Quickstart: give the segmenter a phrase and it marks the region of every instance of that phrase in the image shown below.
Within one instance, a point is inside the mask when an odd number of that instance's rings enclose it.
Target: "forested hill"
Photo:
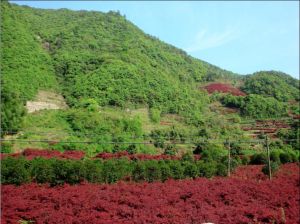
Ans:
[[[3,97],[12,98],[5,93],[11,93],[14,99],[19,97],[24,100],[32,99],[39,89],[55,89],[61,91],[70,106],[78,106],[82,100],[93,98],[100,106],[111,105],[124,107],[133,104],[145,104],[151,107],[156,107],[165,112],[177,113],[199,111],[207,97],[197,90],[197,84],[208,75],[220,77],[235,76],[234,74],[189,56],[183,51],[161,41],[156,38],[146,34],[117,12],[111,12],[105,13],[89,11],[71,11],[66,9],[54,10],[35,9],[25,6],[19,6],[5,2],[1,2],[1,14],[2,18],[1,29],[3,34],[2,39],[2,50],[3,56],[1,60],[3,77],[2,81],[5,85]]]
[[[151,106],[158,106],[167,105],[163,110],[179,112],[180,108],[173,108],[167,102],[176,100],[180,101],[189,100],[185,103],[189,103],[193,99],[179,96],[184,92],[189,95],[194,95],[194,83],[200,81],[208,74],[216,74],[221,76],[234,75],[231,73],[189,56],[185,52],[144,33],[123,16],[116,12],[107,13],[82,11],[71,11],[66,9],[56,10],[45,10],[19,6],[12,4],[2,3],[3,25],[3,56],[4,72],[11,79],[18,80],[20,86],[18,88],[22,95],[32,97],[38,87],[51,87],[54,83],[53,79],[54,73],[63,87],[62,91],[70,105],[77,105],[79,98],[95,98],[100,105],[112,105],[123,106],[127,103],[136,103],[147,104]],[[20,67],[25,67],[26,71],[20,71]],[[9,55],[15,56],[10,60]],[[14,64],[23,65],[18,67]]]
[[[128,124],[119,123],[114,120],[100,130],[98,126],[109,120],[99,116],[99,108],[113,107],[122,110],[144,108],[151,117],[151,122],[143,127],[143,131],[152,131],[157,127],[154,123],[159,121],[162,116],[170,114],[178,116],[175,121],[189,130],[191,126],[196,127],[202,126],[202,134],[207,136],[214,135],[207,130],[222,126],[225,130],[228,126],[222,123],[223,117],[219,117],[217,110],[211,109],[210,104],[222,103],[223,106],[236,107],[237,116],[249,116],[254,118],[267,117],[277,117],[287,115],[286,103],[290,100],[298,100],[296,81],[292,78],[284,75],[280,75],[281,79],[276,76],[269,81],[267,73],[244,77],[217,67],[201,60],[193,58],[183,51],[143,32],[118,12],[73,11],[66,9],[53,10],[37,9],[25,6],[19,6],[2,0],[1,5],[1,67],[2,71],[1,84],[1,124],[2,130],[17,130],[37,124],[36,120],[38,116],[53,116],[49,119],[39,118],[43,123],[42,127],[48,126],[71,130],[87,130],[94,133],[98,131],[102,133],[113,132],[121,125],[120,132],[126,132]],[[43,112],[26,117],[25,103],[35,98],[40,90],[44,90],[62,94],[69,107],[68,111],[61,114],[55,112],[51,113]],[[245,92],[249,96],[228,99],[223,97],[208,94],[203,87],[210,82],[223,82],[231,84]],[[278,80],[271,88],[267,88],[265,84],[273,80]],[[224,130],[217,133],[221,135],[230,135]],[[245,108],[246,102],[248,102],[249,107]],[[86,121],[92,118],[96,120]]]
[[[273,97],[280,101],[285,101],[297,99],[298,100],[300,99],[299,92],[299,81],[284,73],[275,71],[260,71],[262,72],[257,72],[251,75],[246,76],[244,85],[242,88],[244,91],[250,94],[259,94],[268,97]]]

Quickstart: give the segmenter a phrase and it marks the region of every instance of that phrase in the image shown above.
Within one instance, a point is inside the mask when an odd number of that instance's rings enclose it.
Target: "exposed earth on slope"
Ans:
[[[28,101],[26,102],[26,106],[28,113],[33,113],[33,112],[45,109],[64,109],[68,108],[68,107],[62,95],[58,94],[53,92],[40,90],[37,95],[36,98],[32,101]]]

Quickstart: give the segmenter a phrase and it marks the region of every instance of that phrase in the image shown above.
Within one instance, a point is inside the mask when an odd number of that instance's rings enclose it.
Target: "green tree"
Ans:
[[[53,165],[51,164],[55,161],[52,160],[40,158],[36,158],[32,160],[30,168],[30,174],[33,180],[37,182],[38,183],[51,183],[54,179]]]
[[[159,123],[160,121],[161,111],[158,109],[154,108],[150,108],[150,117],[151,121],[155,123]]]
[[[1,84],[1,138],[5,133],[5,131],[10,131],[15,132],[19,130],[22,126],[23,117],[26,113],[25,108],[22,101],[20,99],[18,94],[10,90],[9,90]]]
[[[30,162],[25,159],[24,157],[16,158],[11,157],[7,157],[1,161],[1,183],[4,184],[14,184],[19,185],[23,183],[26,183],[30,181],[30,174],[28,171],[27,167],[30,166]]]

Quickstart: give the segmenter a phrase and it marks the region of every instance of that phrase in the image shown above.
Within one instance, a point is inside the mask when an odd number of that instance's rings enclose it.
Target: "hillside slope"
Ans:
[[[144,33],[118,13],[112,12],[107,13],[80,11],[76,12],[68,10],[42,10],[12,5],[10,10],[17,11],[23,18],[23,22],[27,27],[26,33],[36,38],[36,43],[45,46],[46,50],[53,60],[54,69],[62,84],[67,102],[71,105],[78,103],[79,98],[95,98],[100,106],[109,105],[123,106],[127,103],[147,104],[151,107],[163,107],[164,110],[177,113],[182,109],[178,106],[170,105],[172,101],[177,101],[185,106],[189,105],[193,98],[203,98],[194,90],[194,83],[201,80],[208,73],[231,74],[231,73],[189,56],[184,52],[178,49]],[[187,97],[182,97],[182,92],[186,92]]]
[[[205,62],[195,59],[178,49],[144,33],[118,13],[114,12],[105,13],[95,12],[62,10],[49,10],[35,9],[3,2],[1,3],[3,36],[2,41],[4,47],[2,60],[4,77],[3,82],[17,85],[14,91],[26,99],[32,99],[39,88],[51,88],[57,85],[55,78],[59,80],[63,94],[70,106],[78,106],[81,99],[94,98],[99,106],[109,105],[125,107],[141,104],[157,108],[163,112],[180,113],[188,115],[200,110],[207,101],[206,94],[200,93],[196,88],[195,82],[201,81],[203,77],[209,74],[220,76],[233,75],[233,73],[220,69]]]
[[[3,34],[1,39],[2,51],[1,63],[3,75],[1,89],[1,99],[3,103],[1,110],[1,137],[8,131],[23,131],[27,139],[44,139],[76,141],[115,142],[130,141],[133,136],[137,140],[142,140],[145,133],[156,141],[155,147],[164,148],[163,138],[186,139],[190,136],[213,138],[244,137],[237,121],[233,126],[228,120],[240,120],[239,114],[221,114],[211,109],[210,104],[223,99],[208,94],[201,86],[213,81],[225,81],[233,84],[238,83],[239,87],[244,88],[246,92],[260,95],[251,97],[254,105],[245,109],[252,110],[264,94],[263,92],[255,92],[247,87],[248,78],[222,69],[188,55],[183,51],[145,33],[117,12],[73,11],[65,9],[55,10],[38,9],[1,2],[1,29]],[[48,91],[62,95],[69,107],[59,111],[40,111],[27,115],[24,106],[26,102],[35,98],[39,91]],[[264,100],[269,105],[261,115],[258,110],[240,114],[255,117],[273,116],[278,117],[287,114],[286,109],[276,112],[275,107],[285,108],[287,102],[278,102],[274,98]],[[143,146],[130,146],[92,144],[88,146],[93,150],[142,150]],[[226,100],[233,106],[232,100],[239,102],[234,104],[243,111],[243,98]],[[77,144],[67,146],[57,145],[63,148],[83,148]],[[295,98],[294,90],[288,99]],[[287,86],[294,84],[288,79]],[[40,147],[48,147],[46,143]],[[49,134],[50,130],[56,134]]]
[[[257,94],[262,95],[268,97],[273,97],[279,101],[298,100],[298,102],[300,98],[299,93],[299,81],[286,74],[282,72],[274,71],[261,71],[245,77],[245,83],[242,89],[246,92],[250,94]]]

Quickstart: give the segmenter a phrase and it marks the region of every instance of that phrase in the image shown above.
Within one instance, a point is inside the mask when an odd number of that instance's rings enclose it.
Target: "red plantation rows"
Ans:
[[[258,181],[267,180],[268,178],[268,176],[267,176],[262,173],[262,169],[264,165],[249,165],[247,166],[241,166],[237,167],[231,177],[240,179],[249,180],[254,180]],[[288,167],[288,165],[284,165],[287,167]]]
[[[1,154],[1,158],[8,156],[18,157],[22,155],[22,157],[23,155],[26,159],[31,160],[37,157],[42,157],[48,159],[52,158],[71,159],[80,159],[84,157],[85,153],[82,151],[74,150],[64,151],[63,153],[59,151],[53,150],[32,149],[25,149],[24,151],[20,153],[8,154]]]
[[[278,129],[276,128],[269,128],[255,127],[245,127],[241,128],[245,131],[254,130],[266,131],[270,131],[274,132]]]
[[[270,120],[256,120],[256,126],[259,127],[269,127],[284,128],[288,128],[291,126],[289,125],[284,121]]]
[[[82,159],[85,155],[86,154],[82,151],[76,150],[70,150],[62,152],[54,150],[31,149],[30,149],[25,149],[22,153],[6,154],[1,154],[1,158],[2,158],[9,155],[10,156],[17,157],[23,155],[25,158],[30,160],[36,157],[41,157],[49,159],[49,158],[70,159]],[[124,152],[112,153],[100,153],[93,158],[97,158],[105,159],[120,158],[127,158],[133,160],[133,159],[142,160],[166,160],[168,159],[173,160],[177,160],[181,158],[176,156],[163,155],[159,155],[139,154],[130,154],[126,151],[122,151]],[[200,159],[199,158],[195,156],[196,159]]]
[[[245,131],[250,131],[252,132],[252,136],[255,137],[260,134],[268,134],[270,137],[275,138],[277,137],[276,134],[278,130],[283,129],[290,128],[290,125],[284,121],[270,120],[256,120],[255,125],[249,126],[245,126],[241,128]]]
[[[181,158],[176,156],[162,155],[158,155],[140,154],[130,154],[126,151],[122,151],[124,152],[112,153],[100,153],[94,157],[96,158],[107,159],[116,158],[120,158],[125,157],[132,160],[136,159],[139,160],[166,160],[168,159],[173,160],[177,160]]]
[[[300,119],[300,115],[294,115],[293,119]]]
[[[286,164],[272,181],[264,180],[258,182],[252,179],[239,179],[238,174],[242,177],[253,170],[248,168],[238,171],[234,178],[216,178],[211,180],[203,178],[192,180],[184,180],[178,181],[170,180],[164,183],[141,183],[137,184],[120,182],[114,185],[83,184],[74,186],[66,185],[52,188],[45,185],[29,184],[18,187],[10,185],[2,186],[2,221],[7,224],[16,223],[20,220],[31,220],[37,223],[61,223],[65,224],[94,223],[118,224],[125,223],[157,223],[174,224],[211,222],[221,224],[240,223],[280,223],[295,224],[299,223],[299,167],[295,164]]]
[[[238,96],[246,96],[246,94],[242,91],[241,90],[236,88],[229,84],[221,83],[212,83],[204,87],[210,94],[215,92],[230,93],[233,95]]]

